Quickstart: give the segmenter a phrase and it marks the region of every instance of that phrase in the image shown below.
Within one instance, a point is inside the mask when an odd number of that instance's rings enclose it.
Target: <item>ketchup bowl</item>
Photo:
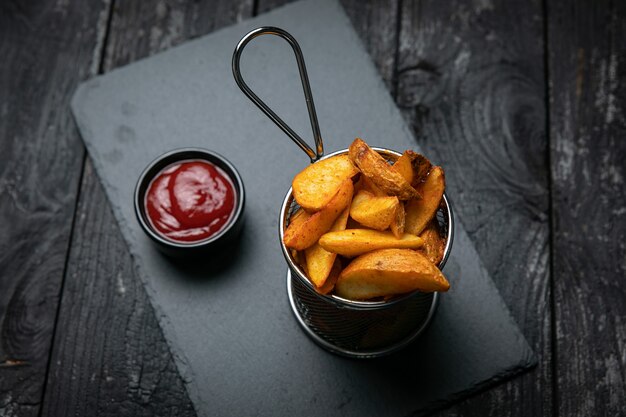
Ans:
[[[158,249],[167,255],[180,258],[211,254],[233,244],[242,227],[245,196],[243,182],[237,170],[227,159],[216,153],[208,150],[195,148],[184,148],[171,151],[160,156],[147,166],[140,176],[134,191],[134,207],[139,224]]]

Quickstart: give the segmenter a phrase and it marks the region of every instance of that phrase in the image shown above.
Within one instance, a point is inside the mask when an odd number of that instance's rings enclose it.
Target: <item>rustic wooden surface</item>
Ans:
[[[446,168],[447,186],[459,217],[522,331],[538,356],[539,367],[522,376],[453,407],[442,415],[538,416],[552,414],[551,333],[548,192],[547,138],[545,132],[545,85],[543,65],[543,31],[541,2],[528,0],[492,2],[431,0],[419,2],[403,2],[397,68],[397,102],[411,124],[418,141],[432,158]]]
[[[40,411],[60,298],[62,291],[84,154],[84,150],[68,108],[71,95],[80,81],[96,74],[99,52],[102,47],[108,6],[100,2],[89,5],[82,2],[71,4],[36,0],[25,3],[19,0],[0,2],[0,339],[0,415],[37,416]]]
[[[449,188],[462,221],[513,314],[539,358],[539,367],[438,413],[442,416],[626,415],[626,200],[624,190],[626,136],[626,7],[618,2],[512,1],[377,1],[341,0],[390,91],[428,154],[447,168]],[[69,114],[68,102],[77,82],[286,3],[258,0],[191,2],[181,0],[58,2],[12,0],[0,3],[0,242],[0,416],[75,415],[195,415],[144,290],[135,277],[130,256]]]
[[[548,5],[549,22],[554,22],[548,29],[548,57],[550,88],[550,149],[552,188],[552,241],[556,348],[554,352],[555,398],[560,415],[569,416],[605,415],[610,416],[626,416],[626,48],[626,2],[573,2],[557,1]]]

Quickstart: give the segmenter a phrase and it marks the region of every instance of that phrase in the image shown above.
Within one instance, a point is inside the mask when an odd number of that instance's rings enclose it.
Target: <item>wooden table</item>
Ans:
[[[539,365],[531,372],[500,384],[439,413],[443,416],[625,415],[626,411],[626,232],[626,2],[587,1],[405,0],[373,1],[345,0],[341,1],[421,146],[447,170],[448,188],[462,221],[519,325],[539,357]],[[278,6],[282,1],[248,0],[195,2],[182,0],[29,1],[11,0],[0,2],[0,416],[71,415],[195,415],[144,290],[135,277],[130,257],[67,106],[77,84],[81,81]]]

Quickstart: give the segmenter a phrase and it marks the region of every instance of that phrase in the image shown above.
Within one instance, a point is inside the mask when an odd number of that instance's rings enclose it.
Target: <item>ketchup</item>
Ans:
[[[149,185],[145,198],[145,207],[151,225],[154,229],[165,237],[178,242],[195,242],[208,238],[222,229],[232,216],[235,208],[235,192],[233,183],[226,173],[214,164],[200,160],[188,160],[173,164],[167,167],[156,176]]]

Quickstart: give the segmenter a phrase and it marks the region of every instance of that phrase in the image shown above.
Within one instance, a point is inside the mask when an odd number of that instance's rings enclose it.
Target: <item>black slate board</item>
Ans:
[[[277,233],[278,209],[292,177],[309,161],[238,89],[231,77],[230,60],[234,45],[246,31],[261,25],[279,25],[294,34],[304,51],[327,153],[347,146],[358,135],[373,145],[395,149],[418,148],[340,6],[333,1],[308,1],[293,4],[170,50],[85,83],[78,90],[72,104],[76,120],[125,237],[196,408],[200,415],[357,415],[404,414],[428,410],[534,364],[533,355],[488,276],[462,227],[458,226],[454,250],[445,270],[453,289],[444,296],[432,326],[411,348],[391,357],[368,362],[339,358],[318,348],[299,329],[288,306],[285,285],[286,267],[280,251]],[[143,167],[161,153],[182,146],[203,146],[223,154],[239,168],[247,188],[246,224],[239,245],[229,258],[199,270],[181,269],[156,252],[138,226],[132,208],[132,190]],[[264,37],[248,45],[242,59],[243,74],[255,90],[306,138],[311,135],[292,50],[281,39]]]

